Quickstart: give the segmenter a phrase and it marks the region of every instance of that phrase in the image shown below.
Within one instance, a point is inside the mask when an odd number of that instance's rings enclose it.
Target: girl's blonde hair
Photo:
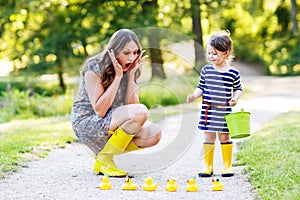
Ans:
[[[226,31],[220,31],[215,33],[211,35],[209,40],[208,41],[207,45],[209,45],[213,47],[217,50],[223,52],[228,52],[227,61],[230,62],[232,61],[234,57],[233,54],[233,42],[230,36],[230,32],[228,30]]]
[[[105,50],[104,50],[98,54],[86,60],[86,61],[81,71],[82,72],[90,61],[92,60],[96,60],[100,68],[100,73],[103,86],[106,89],[112,82],[115,76],[115,71],[110,57],[108,51],[112,48],[116,57],[117,58],[120,53],[125,46],[128,42],[133,41],[137,44],[138,48],[138,54],[142,53],[141,52],[141,46],[139,40],[134,32],[128,29],[120,29],[112,35]],[[141,73],[141,69],[140,68],[136,71],[135,75],[135,79],[136,83]]]

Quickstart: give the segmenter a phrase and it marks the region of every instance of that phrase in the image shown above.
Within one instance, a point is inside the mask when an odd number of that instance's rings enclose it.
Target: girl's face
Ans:
[[[138,46],[134,41],[129,41],[125,46],[120,52],[117,58],[117,59],[119,63],[122,67],[123,68],[123,72],[127,72],[129,69],[129,67],[134,60],[139,56],[140,52],[140,50]]]
[[[228,54],[227,50],[226,52],[219,51],[210,45],[207,45],[207,55],[208,61],[215,65],[215,66],[220,67],[224,66],[226,63],[226,59],[228,55]]]

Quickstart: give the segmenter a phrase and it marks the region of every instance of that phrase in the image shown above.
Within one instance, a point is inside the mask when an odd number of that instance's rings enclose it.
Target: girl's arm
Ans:
[[[203,93],[203,90],[199,89],[201,88],[196,88],[193,93],[188,95],[186,100],[187,100],[188,103],[192,102],[201,97]]]
[[[240,90],[236,90],[233,94],[233,96],[229,102],[230,107],[231,106],[235,106],[237,103],[237,102],[241,96],[242,95],[242,91]]]
[[[101,80],[99,76],[95,73],[90,71],[87,71],[84,76],[86,84],[86,87],[90,101],[96,113],[99,117],[103,117],[105,116],[108,109],[109,109],[113,102],[115,98],[122,76],[116,76],[110,86],[105,91],[103,85],[101,84]]]

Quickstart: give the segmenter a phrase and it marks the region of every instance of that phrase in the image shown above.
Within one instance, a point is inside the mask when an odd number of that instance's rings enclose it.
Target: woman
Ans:
[[[88,59],[81,70],[81,83],[79,87],[78,97],[73,104],[71,116],[72,126],[75,133],[79,140],[87,145],[96,154],[96,161],[94,165],[94,172],[97,174],[106,174],[110,176],[119,177],[126,176],[126,171],[119,169],[115,164],[113,160],[114,155],[150,147],[156,145],[159,141],[161,137],[161,129],[147,120],[148,109],[144,105],[139,104],[138,91],[138,80],[141,70],[141,66],[145,64],[144,60],[146,56],[142,57],[144,52],[135,33],[127,29],[121,29],[113,34],[105,50],[98,54]]]

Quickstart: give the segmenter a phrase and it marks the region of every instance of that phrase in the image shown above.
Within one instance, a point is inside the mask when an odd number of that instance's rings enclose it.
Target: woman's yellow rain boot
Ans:
[[[113,156],[119,154],[123,153],[125,149],[133,138],[134,136],[135,135],[130,135],[125,132],[119,127],[115,131],[111,136],[107,142],[102,150],[97,154],[96,161],[94,165],[94,173],[97,174],[103,174],[108,175],[112,177],[123,177],[127,175],[127,172],[123,170],[120,170],[115,164],[113,160]]]
[[[201,177],[210,177],[213,173],[213,169],[214,153],[214,149],[215,145],[213,144],[208,143],[204,143],[203,145],[204,159],[204,167],[202,171],[198,174],[200,178]]]
[[[221,173],[222,177],[230,177],[234,175],[234,172],[232,168],[232,154],[233,146],[232,142],[227,142],[229,143],[221,143],[222,152],[223,160],[224,169],[223,170]]]
[[[133,142],[135,141],[131,140],[125,149],[124,153],[132,152],[133,151],[141,150],[143,149],[139,147]]]

